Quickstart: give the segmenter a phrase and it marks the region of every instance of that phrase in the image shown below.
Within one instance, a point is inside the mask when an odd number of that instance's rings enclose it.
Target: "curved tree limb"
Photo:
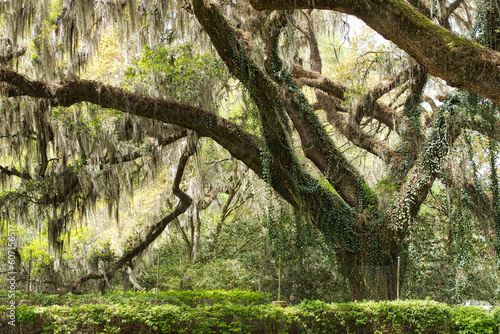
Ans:
[[[161,146],[166,146],[171,144],[187,136],[188,132],[187,129],[181,129],[177,131],[166,137],[162,138],[161,137],[158,141],[158,144]]]
[[[141,253],[164,231],[168,224],[174,220],[180,215],[186,211],[192,203],[191,197],[181,190],[180,186],[186,165],[189,159],[195,152],[195,145],[191,145],[187,144],[179,160],[176,173],[172,187],[172,192],[179,200],[179,202],[173,211],[167,215],[150,227],[145,237],[141,242],[131,249],[127,251],[117,260],[112,263],[110,268],[104,273],[90,273],[81,277],[68,288],[69,289],[63,293],[74,292],[86,281],[94,279],[104,279],[111,280],[119,270]]]
[[[15,58],[23,56],[26,52],[27,48],[25,45],[21,44],[17,50],[10,50],[6,53],[4,55],[0,55],[0,64],[4,64]],[[9,38],[0,38],[0,43],[2,40],[6,40],[8,45],[12,48],[12,40]]]
[[[211,1],[195,0],[192,5],[196,16],[211,38],[212,43],[232,74],[236,76],[245,86],[258,107],[267,148],[269,152],[271,167],[268,181],[287,201],[296,207],[300,207],[307,202],[311,205],[306,205],[313,215],[317,215],[313,208],[317,208],[320,204],[317,198],[306,195],[305,189],[317,189],[322,192],[317,181],[304,171],[297,159],[291,141],[291,131],[286,114],[289,108],[285,105],[288,99],[283,97],[284,93],[261,68],[251,61],[246,48],[239,40],[238,32],[233,29],[221,13],[217,5]],[[335,199],[327,194],[325,189],[325,197],[335,201],[337,207],[347,209],[340,199]],[[332,174],[336,172],[342,175],[349,165],[337,164],[339,170],[331,170]],[[344,197],[351,204],[358,203],[350,198]],[[334,154],[323,148],[325,155]],[[308,148],[313,148],[315,143],[311,142]],[[318,150],[322,146],[318,145],[314,150]],[[336,157],[332,157],[332,160],[336,161]]]
[[[292,76],[296,78],[297,83],[301,86],[306,85],[311,87],[320,89],[325,92],[341,100],[345,100],[344,94],[348,91],[348,87],[341,83],[337,82],[322,74],[305,69],[301,66],[297,64],[293,64],[291,70]]]
[[[400,137],[400,142],[395,149],[396,154],[391,162],[391,174],[395,182],[399,185],[405,177],[414,164],[419,154],[425,139],[422,130],[421,115],[424,110],[421,105],[423,90],[428,78],[427,71],[420,67],[420,70],[415,74],[410,86],[410,91],[405,101],[404,108],[398,130]]]
[[[374,86],[369,92],[362,94],[354,105],[353,118],[359,125],[364,115],[374,118],[391,129],[397,132],[400,120],[400,115],[381,102],[377,101],[380,97],[389,92],[402,83],[413,69],[402,72],[393,78],[380,83]],[[312,70],[306,70],[301,66],[296,64],[292,65],[291,73],[296,78],[296,82],[301,86],[306,85],[322,91],[342,101],[345,101],[345,94],[348,88],[341,83],[335,81],[321,74],[321,58],[318,52],[317,40],[315,36],[314,27],[308,15],[308,31],[303,32],[308,38],[311,56],[311,66]],[[332,106],[331,99],[327,105]],[[334,109],[338,110],[337,105]]]
[[[341,83],[333,80],[321,74],[305,69],[301,66],[293,63],[291,73],[296,79],[297,84],[301,86],[305,85],[310,87],[319,89],[338,100],[336,104],[337,110],[341,110],[340,105],[341,101],[345,101],[345,96],[343,95],[347,92],[348,88]],[[390,129],[397,132],[397,125],[400,123],[401,115],[385,104],[378,101],[374,101],[372,107],[365,111],[364,115],[371,117],[390,128]],[[315,105],[315,110],[320,109],[319,105]]]
[[[369,135],[361,129],[360,123],[365,113],[369,110],[374,109],[374,105],[377,99],[395,87],[407,74],[404,72],[392,79],[379,84],[372,88],[368,93],[361,95],[357,102],[353,105],[354,110],[350,115],[349,122],[344,121],[343,117],[339,115],[336,101],[336,97],[327,94],[320,88],[316,86],[315,93],[319,104],[326,113],[328,121],[333,125],[350,141],[355,145],[362,148],[388,162],[393,153],[389,145],[374,137]],[[318,52],[318,46],[313,24],[309,16],[307,16],[308,24],[308,32],[306,32],[309,42],[311,57],[311,75],[321,76],[321,58]],[[308,74],[303,68],[301,72]],[[323,81],[331,81],[326,77]]]
[[[317,40],[314,27],[314,23],[312,19],[310,13],[311,15],[312,10],[303,11],[305,15],[308,27],[308,32],[306,36],[309,41],[310,47],[310,54],[311,70],[321,74],[322,70],[322,60],[320,54]]]
[[[269,156],[265,157],[265,161],[268,165],[266,181],[286,200],[302,213],[322,232],[335,249],[345,273],[349,276],[358,261],[357,252],[360,249],[356,219],[360,214],[349,205],[305,171],[297,159],[290,139],[291,131],[286,113],[292,109],[286,105],[291,98],[291,103],[301,103],[304,97],[295,93],[301,90],[286,71],[287,88],[278,86],[265,72],[250,59],[249,50],[241,43],[237,31],[232,28],[214,1],[193,0],[193,10],[198,20],[210,37],[212,43],[232,74],[242,82],[248,90],[258,109]],[[316,149],[323,150],[323,157],[337,158],[334,152],[328,152],[328,146],[322,148],[318,145]],[[369,206],[371,198],[367,196],[354,202]],[[307,117],[317,117],[306,100],[308,106]],[[336,162],[338,167],[343,170],[349,167]],[[359,181],[357,189],[362,190],[363,183]],[[351,185],[351,180],[345,178],[344,181]],[[309,133],[316,136],[323,132]],[[313,118],[303,121],[313,122]],[[294,91],[287,93],[286,88]],[[318,129],[325,129],[319,124]],[[348,235],[342,233],[348,231]],[[276,68],[277,73],[281,70]]]
[[[408,173],[403,184],[399,190],[395,195],[395,199],[392,206],[388,211],[386,218],[397,230],[400,238],[405,236],[410,223],[416,216],[430,189],[441,169],[441,161],[448,153],[450,147],[461,132],[459,126],[454,108],[458,102],[452,98],[442,106],[435,120],[432,133],[422,148],[421,152],[413,167]]]
[[[353,111],[353,118],[356,123],[360,124],[362,119],[366,115],[376,114],[370,111],[376,107],[374,106],[378,99],[387,93],[391,91],[400,85],[406,80],[407,80],[411,72],[416,72],[415,66],[413,69],[408,69],[400,73],[393,78],[381,82],[374,86],[367,92],[361,95],[358,100]],[[380,122],[384,124],[387,122]],[[400,123],[396,123],[397,126]]]
[[[360,128],[359,124],[345,121],[339,113],[331,100],[331,97],[321,92],[317,92],[316,95],[318,99],[318,102],[327,115],[327,120],[351,142],[355,145],[377,156],[386,162],[389,163],[394,153],[391,147],[381,140],[369,135]]]
[[[347,160],[321,125],[317,116],[302,91],[293,79],[290,73],[284,68],[277,52],[277,43],[282,26],[286,21],[283,16],[276,18],[280,21],[279,28],[267,31],[265,55],[265,68],[272,79],[282,87],[282,93],[286,111],[300,137],[303,151],[306,157],[312,161],[342,198],[351,207],[361,211],[369,207],[376,207],[376,196],[371,192],[370,188],[359,171]],[[321,58],[313,46],[311,59],[313,72],[321,75]],[[308,33],[311,45],[317,43],[311,22]]]
[[[446,9],[446,11],[444,14],[445,18],[447,18],[448,19],[454,11],[460,7],[460,5],[465,1],[463,0],[455,0],[454,2],[449,5]]]

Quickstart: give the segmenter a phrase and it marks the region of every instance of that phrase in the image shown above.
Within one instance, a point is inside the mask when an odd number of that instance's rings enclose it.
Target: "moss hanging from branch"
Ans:
[[[187,143],[179,159],[175,176],[173,181],[172,190],[173,194],[180,200],[175,208],[168,214],[148,228],[148,231],[143,239],[124,252],[122,256],[112,263],[106,273],[97,273],[91,272],[81,277],[72,284],[63,294],[69,292],[74,292],[86,281],[94,279],[101,279],[111,280],[119,270],[133,260],[137,256],[143,252],[153,243],[169,224],[186,211],[192,205],[192,198],[181,189],[181,183],[188,160],[196,151],[197,138],[193,143]],[[103,288],[101,291],[104,292]]]

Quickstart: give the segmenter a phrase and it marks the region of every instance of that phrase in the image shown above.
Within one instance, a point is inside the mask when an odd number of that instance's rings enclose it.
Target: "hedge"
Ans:
[[[423,301],[416,300],[331,304],[319,301],[304,301],[297,305],[283,308],[269,303],[267,298],[248,292],[214,292],[172,292],[160,295],[159,304],[146,302],[144,298],[155,296],[141,293],[110,297],[106,299],[95,297],[81,297],[73,299],[74,303],[64,303],[60,305],[38,306],[20,305],[15,309],[20,333],[141,333],[145,334],[154,333],[378,333],[451,333],[498,334],[500,323],[500,307],[491,312],[476,307],[454,306],[427,300]],[[6,333],[9,329],[7,314],[7,306],[0,306],[0,333]],[[89,304],[79,304],[78,301],[93,300],[100,301]],[[239,293],[242,297],[236,298]]]

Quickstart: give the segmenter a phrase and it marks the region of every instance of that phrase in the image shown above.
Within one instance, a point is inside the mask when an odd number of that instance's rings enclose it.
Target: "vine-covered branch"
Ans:
[[[480,45],[465,38],[454,34],[450,31],[436,24],[413,7],[402,0],[387,1],[383,0],[315,0],[250,0],[251,5],[257,10],[272,9],[276,10],[295,9],[321,9],[337,11],[356,16],[373,29],[405,51],[431,74],[443,79],[451,86],[468,90],[488,98],[496,102],[500,102],[500,53]]]

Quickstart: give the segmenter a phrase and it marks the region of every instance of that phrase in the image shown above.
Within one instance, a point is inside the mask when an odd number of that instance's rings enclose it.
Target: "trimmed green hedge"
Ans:
[[[20,323],[22,333],[222,333],[412,333],[450,333],[499,334],[500,308],[490,312],[474,307],[455,307],[431,301],[364,302],[340,304],[330,304],[318,301],[305,301],[298,305],[284,308],[267,303],[267,297],[255,293],[239,291],[202,291],[170,292],[159,295],[160,304],[148,304],[154,295],[140,293],[110,296],[105,298],[93,296],[67,297],[75,302],[61,305],[39,306],[21,305],[17,307],[17,318]],[[0,316],[0,332],[8,328],[6,316]],[[81,301],[97,299],[101,303],[80,304]],[[0,314],[6,314],[7,306],[0,306]]]

